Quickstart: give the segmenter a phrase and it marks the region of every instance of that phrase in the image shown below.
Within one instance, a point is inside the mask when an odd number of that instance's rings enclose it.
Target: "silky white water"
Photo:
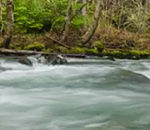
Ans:
[[[59,65],[51,66],[34,63],[33,67],[26,66],[12,61],[7,61],[4,59],[0,59],[0,66],[3,67],[8,68],[8,70],[0,72],[0,130],[149,130],[150,128],[150,60],[140,60],[136,61],[128,60],[122,60],[112,61],[100,59],[92,60],[70,59],[68,65]]]

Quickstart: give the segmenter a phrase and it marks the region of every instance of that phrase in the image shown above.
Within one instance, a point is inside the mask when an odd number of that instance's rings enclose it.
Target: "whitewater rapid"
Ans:
[[[4,59],[0,59],[0,66],[8,69],[0,72],[0,130],[149,130],[150,126],[150,60],[120,60],[112,61],[104,59],[74,59],[70,58],[67,65],[45,65],[34,62],[33,66],[28,66],[12,61],[7,61]]]

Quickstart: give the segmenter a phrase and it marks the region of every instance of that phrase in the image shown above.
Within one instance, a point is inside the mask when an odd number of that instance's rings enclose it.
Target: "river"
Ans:
[[[69,59],[69,64],[65,65],[58,65],[52,66],[36,63],[31,67],[23,65],[19,63],[2,59],[0,61],[0,66],[8,68],[8,70],[0,72],[0,130],[149,130],[150,128],[150,60],[120,60],[112,61],[101,59]]]

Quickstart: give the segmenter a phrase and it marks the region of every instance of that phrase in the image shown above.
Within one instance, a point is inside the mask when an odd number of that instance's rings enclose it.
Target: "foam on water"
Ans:
[[[111,61],[98,59],[88,60],[69,59],[69,65],[56,65],[56,66],[40,64],[33,58],[34,64],[32,67],[26,66],[16,62],[7,62],[4,60],[0,60],[1,66],[7,68],[11,68],[11,70],[0,72],[0,129],[3,130],[149,130],[150,122],[150,83],[150,60],[144,60],[135,61],[127,60],[123,60]]]

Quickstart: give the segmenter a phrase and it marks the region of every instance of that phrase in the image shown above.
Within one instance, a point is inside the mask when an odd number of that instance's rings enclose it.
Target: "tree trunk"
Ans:
[[[3,26],[3,19],[2,14],[3,16],[2,11],[2,6],[3,8],[2,4],[2,0],[0,0],[0,25],[1,23],[0,28],[0,34],[2,34]]]
[[[142,5],[145,6],[147,1],[146,0],[142,0]]]
[[[84,16],[86,16],[87,12],[87,9],[85,5],[81,10],[81,12],[80,13]],[[78,0],[75,2],[80,3],[84,5],[88,4],[87,3],[87,0]]]
[[[62,42],[66,41],[69,34],[69,30],[71,21],[72,9],[72,4],[73,0],[68,0],[68,6],[67,10],[66,21],[65,28],[62,39]]]
[[[3,42],[3,47],[5,48],[9,48],[10,44],[13,34],[14,26],[13,28],[14,22],[14,1],[12,0],[7,0],[7,23],[6,36]]]
[[[87,14],[87,7],[85,6],[82,10],[82,16],[84,16],[84,18]],[[87,29],[87,24],[84,25],[82,30],[84,30],[81,32],[85,33]],[[87,4],[87,0],[82,0],[83,5],[86,5]]]
[[[85,16],[86,16],[87,12],[87,10],[86,5],[82,10],[82,15]],[[83,4],[86,4],[88,2],[85,0],[83,0]]]
[[[81,13],[84,17],[87,13],[87,9],[86,6],[84,6],[81,11]],[[85,5],[86,5],[87,1],[88,0],[78,0],[77,2],[82,4]]]
[[[101,1],[99,0],[97,0],[96,6],[93,18],[93,21],[87,31],[82,37],[82,43],[85,44],[89,42],[93,36],[97,28],[100,16],[101,10]]]
[[[87,5],[86,7],[87,3],[87,0],[77,0],[77,3],[79,3],[83,5],[83,6],[80,11],[79,13],[84,17],[87,15]],[[87,25],[85,24],[81,30],[82,33],[85,33],[87,29]]]

